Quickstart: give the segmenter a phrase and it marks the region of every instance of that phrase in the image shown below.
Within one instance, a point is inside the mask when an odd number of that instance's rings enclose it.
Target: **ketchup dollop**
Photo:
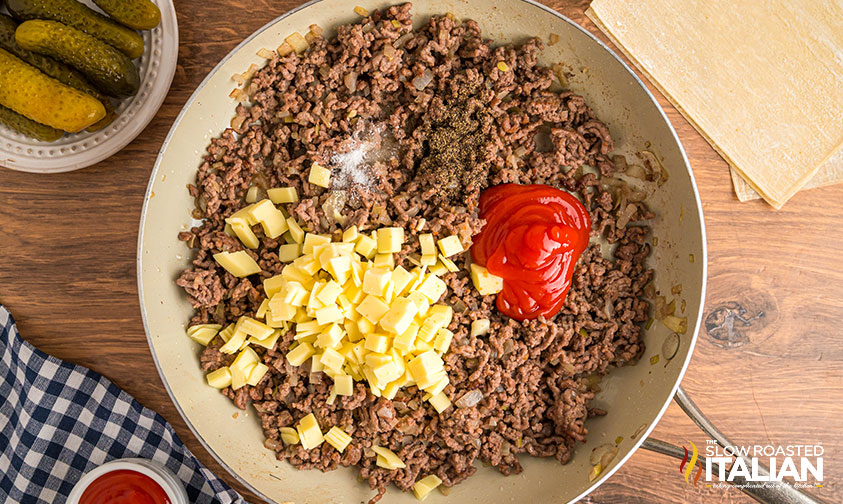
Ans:
[[[80,499],[80,504],[170,504],[170,500],[162,487],[151,478],[141,473],[130,470],[118,470],[106,473],[92,481],[83,493]]]
[[[479,216],[487,221],[481,232],[474,237],[471,252],[473,262],[487,268],[490,273],[503,278],[503,287],[497,298],[497,308],[507,316],[519,320],[553,316],[563,307],[576,263],[589,242],[590,220],[587,210],[574,196],[564,191],[542,184],[525,185],[513,184],[501,184],[485,190],[480,197]]]

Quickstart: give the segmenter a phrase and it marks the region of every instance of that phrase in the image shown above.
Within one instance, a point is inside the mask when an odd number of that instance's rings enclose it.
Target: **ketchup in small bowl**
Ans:
[[[98,477],[90,483],[83,493],[80,499],[80,504],[171,504],[166,492],[160,485],[151,478],[139,472],[124,469],[108,472]]]

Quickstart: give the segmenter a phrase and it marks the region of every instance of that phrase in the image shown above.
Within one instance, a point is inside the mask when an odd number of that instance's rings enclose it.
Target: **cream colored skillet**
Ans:
[[[630,155],[647,148],[661,157],[670,177],[647,202],[657,215],[653,223],[654,250],[649,264],[656,272],[656,285],[663,293],[681,283],[688,327],[672,357],[663,355],[658,365],[650,365],[650,359],[662,353],[671,332],[659,322],[645,331],[646,352],[638,365],[617,369],[604,379],[593,405],[609,411],[607,416],[588,420],[588,443],[581,445],[569,464],[523,456],[524,472],[507,478],[488,468],[480,468],[475,475],[453,489],[448,498],[435,492],[427,502],[481,503],[512,502],[569,502],[581,498],[612,475],[644,441],[673,398],[691,357],[702,312],[706,275],[706,247],[702,211],[694,179],[682,146],[663,111],[635,74],[601,42],[576,24],[548,8],[528,0],[415,0],[413,10],[417,25],[431,15],[449,12],[478,21],[485,36],[502,43],[538,36],[547,42],[553,33],[560,39],[542,52],[540,60],[547,66],[561,61],[571,73],[569,88],[582,95],[609,127],[621,153]],[[368,501],[372,493],[350,468],[333,472],[299,471],[275,459],[272,452],[264,447],[259,421],[253,412],[239,412],[228,399],[207,386],[197,358],[199,348],[183,333],[193,310],[174,280],[189,263],[192,253],[177,238],[178,232],[190,228],[193,202],[184,187],[195,180],[196,171],[209,140],[228,126],[236,104],[228,96],[234,85],[230,77],[264,61],[256,55],[260,48],[275,48],[293,31],[305,32],[314,22],[332,34],[331,26],[360,19],[345,0],[318,0],[287,13],[250,36],[217,65],[186,104],[165,141],[150,179],[140,226],[138,268],[140,300],[150,347],[165,386],[192,431],[214,457],[247,487],[271,502],[322,503],[355,503]],[[622,437],[616,457],[593,479],[592,449]],[[415,502],[414,496],[391,489],[384,502]],[[654,449],[673,454],[679,449],[648,440]],[[358,1],[368,9],[383,7],[388,3]]]

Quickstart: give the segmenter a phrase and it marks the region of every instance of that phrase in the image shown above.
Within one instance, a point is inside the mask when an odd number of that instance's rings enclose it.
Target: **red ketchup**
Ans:
[[[590,217],[584,206],[570,193],[545,185],[501,184],[485,190],[480,197],[479,216],[487,221],[481,232],[475,237],[471,252],[473,262],[487,268],[490,273],[503,278],[503,287],[497,298],[497,308],[506,315],[517,320],[534,319],[540,316],[551,317],[562,308],[568,291],[576,262],[589,243]]]
[[[103,474],[90,483],[83,493],[80,499],[80,504],[171,504],[164,489],[150,477],[138,472],[130,470],[117,470]]]

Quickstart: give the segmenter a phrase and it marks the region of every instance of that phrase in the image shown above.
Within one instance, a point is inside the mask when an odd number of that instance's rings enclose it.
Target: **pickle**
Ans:
[[[136,94],[141,83],[136,67],[125,55],[103,42],[76,29],[54,21],[30,20],[21,24],[16,31],[16,41],[22,48],[58,59],[69,64],[81,72],[99,89],[108,95],[118,97]]]
[[[21,20],[41,19],[56,21],[75,28],[97,38],[121,51],[132,59],[138,58],[143,54],[144,48],[143,38],[136,32],[121,25],[75,0],[7,0],[7,7],[13,16]]]
[[[48,126],[33,121],[5,107],[0,106],[0,123],[20,133],[40,141],[51,142],[57,140],[63,136],[64,132]]]
[[[47,76],[5,50],[0,48],[0,104],[36,122],[58,129],[74,133],[88,127],[104,118],[106,114],[104,106],[95,98]]]
[[[161,13],[159,8],[149,0],[94,0],[94,3],[116,20],[124,25],[137,30],[150,30],[158,26],[161,20]]]
[[[69,86],[91,95],[101,101],[106,110],[106,117],[87,129],[92,132],[103,128],[112,122],[117,117],[111,100],[100,92],[86,80],[84,76],[76,70],[47,56],[28,51],[20,47],[15,40],[15,33],[18,23],[10,17],[0,13],[0,48],[4,49],[50,76]]]

